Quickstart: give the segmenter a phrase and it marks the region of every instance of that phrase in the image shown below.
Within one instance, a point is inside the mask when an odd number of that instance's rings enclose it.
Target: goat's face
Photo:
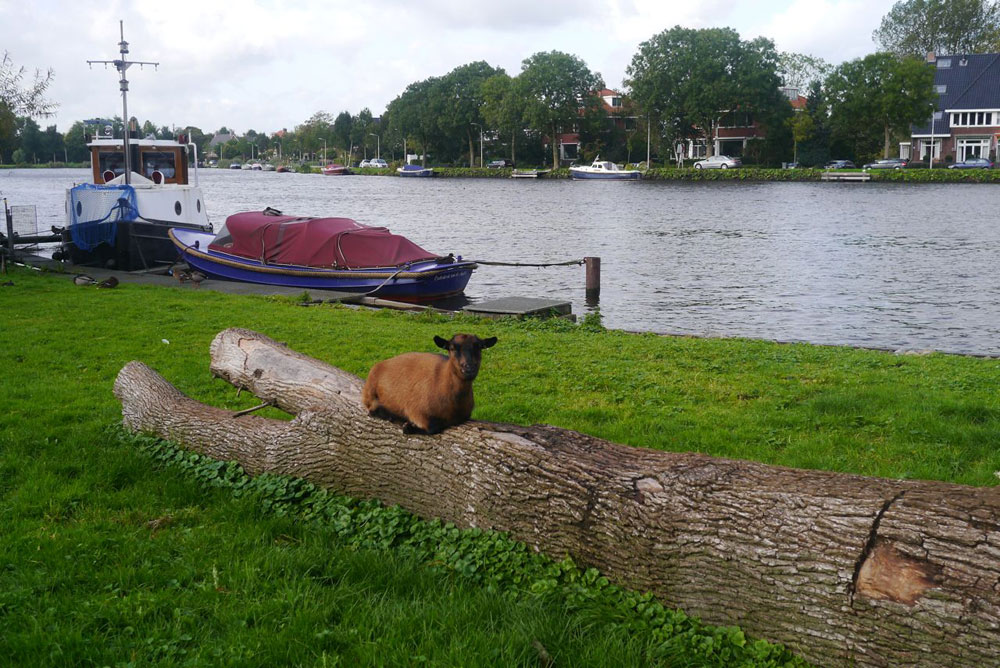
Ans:
[[[454,365],[459,376],[464,380],[470,381],[475,379],[478,373],[481,361],[481,351],[496,344],[498,338],[492,337],[480,340],[476,335],[464,334],[456,334],[450,341],[437,336],[434,339],[436,346],[449,351],[450,363]]]

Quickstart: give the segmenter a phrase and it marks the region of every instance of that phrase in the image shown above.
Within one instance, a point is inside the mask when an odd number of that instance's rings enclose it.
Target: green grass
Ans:
[[[728,665],[742,646],[732,630],[706,629],[657,610],[655,628],[637,622],[650,605],[622,592],[583,604],[573,598],[584,575],[527,562],[498,582],[476,577],[461,560],[450,562],[426,543],[444,529],[416,523],[425,538],[366,542],[353,533],[396,514],[360,507],[339,524],[272,510],[267,486],[243,494],[205,479],[108,428],[121,420],[111,387],[118,370],[133,358],[148,363],[184,392],[201,401],[238,411],[258,401],[208,374],[208,345],[217,332],[232,325],[257,329],[297,350],[361,375],[377,360],[406,350],[433,350],[432,336],[465,331],[500,337],[486,354],[477,387],[476,418],[525,424],[549,423],[642,447],[701,452],[791,466],[991,486],[1000,467],[1000,361],[944,355],[898,356],[881,352],[739,340],[704,340],[602,331],[595,323],[477,321],[327,307],[298,308],[292,301],[123,284],[113,291],[74,286],[66,277],[15,270],[0,289],[0,624],[0,655],[16,665],[540,665],[539,646],[560,665]],[[682,654],[662,636],[667,626],[716,641],[713,652]],[[748,644],[743,666],[788,660],[779,650]],[[471,541],[480,555],[482,538],[459,533],[447,540]]]

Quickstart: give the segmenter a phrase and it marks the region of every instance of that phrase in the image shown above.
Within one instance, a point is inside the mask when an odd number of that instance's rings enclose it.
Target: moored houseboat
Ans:
[[[176,141],[134,137],[126,128],[122,138],[114,138],[111,125],[105,127],[102,135],[88,144],[91,161],[91,181],[68,188],[66,196],[67,224],[62,233],[62,257],[75,264],[96,265],[128,271],[150,269],[173,263],[179,256],[167,233],[170,228],[185,228],[208,232],[212,230],[201,189],[197,185],[197,149],[181,135]],[[128,118],[126,95],[128,88],[125,72],[131,64],[156,64],[127,60],[128,48],[122,29],[121,58],[114,61],[89,61],[112,64],[120,71],[124,118]],[[190,161],[188,152],[189,146],[194,153]]]

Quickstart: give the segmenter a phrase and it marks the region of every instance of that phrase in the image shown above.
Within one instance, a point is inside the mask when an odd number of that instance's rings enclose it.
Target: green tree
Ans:
[[[65,160],[64,143],[63,136],[59,133],[56,125],[46,126],[45,131],[41,133],[40,142],[40,159],[46,161],[57,162]]]
[[[348,155],[353,147],[351,140],[351,136],[353,125],[353,116],[347,111],[342,111],[337,116],[332,125],[332,136],[334,145]]]
[[[813,166],[824,165],[833,158],[842,159],[856,159],[854,152],[839,152],[835,155],[831,155],[831,136],[829,124],[829,108],[827,104],[824,90],[820,81],[815,81],[810,84],[810,88],[804,113],[808,114],[812,122],[812,130],[810,135],[805,139],[799,141],[797,149],[799,163],[805,166]]]
[[[822,59],[811,55],[791,52],[781,52],[778,56],[778,63],[777,72],[784,86],[796,88],[801,91],[806,90],[813,81],[821,81],[826,78],[833,69],[831,65]]]
[[[73,162],[82,162],[88,160],[87,135],[87,130],[85,125],[81,122],[77,121],[69,128],[64,137],[64,143],[68,161]]]
[[[322,153],[325,142],[328,152],[334,145],[332,127],[333,118],[328,112],[320,111],[315,113],[304,123],[295,127],[295,133],[302,151],[313,154]]]
[[[443,142],[434,106],[439,98],[440,78],[432,77],[422,81],[411,83],[402,94],[389,104],[387,114],[389,116],[391,129],[407,142],[409,146],[417,145],[422,155],[422,164],[426,165],[427,155],[435,146]]]
[[[901,137],[909,135],[909,125],[927,120],[936,94],[933,90],[933,69],[917,58],[900,58],[888,53],[878,53],[842,64],[826,79],[825,88],[830,106],[830,122],[834,140],[840,139],[854,148],[854,155],[860,158],[873,157],[881,146],[883,157],[888,158],[894,133]]]
[[[371,148],[373,153],[375,152],[376,142],[368,135],[374,130],[373,116],[369,108],[365,108],[352,118],[351,135],[351,141],[354,146],[363,147],[364,153],[364,157],[368,159],[368,149]]]
[[[901,57],[910,56],[923,59],[927,53],[952,54],[996,52],[1000,47],[1000,2],[986,0],[899,0],[883,18],[879,28],[873,32],[873,39],[881,49]]]
[[[54,77],[54,72],[50,69],[44,74],[36,69],[33,79],[30,83],[25,83],[25,67],[16,68],[9,54],[5,51],[0,64],[0,163],[3,156],[14,150],[21,143],[18,133],[23,123],[18,117],[44,117],[52,115],[57,105],[45,99],[44,95]]]
[[[800,143],[807,141],[813,137],[816,129],[816,125],[812,116],[807,110],[803,109],[801,111],[794,113],[789,122],[794,143],[793,160],[798,162],[798,147]]]
[[[51,84],[54,77],[54,72],[51,68],[44,74],[37,69],[34,74],[33,81],[25,86],[24,79],[26,71],[24,67],[15,68],[9,53],[5,51],[3,57],[0,61],[0,102],[4,103],[10,111],[19,116],[36,117],[42,117],[51,116],[58,105],[45,99],[44,94]]]
[[[479,142],[481,132],[485,132],[483,110],[484,104],[483,85],[487,80],[504,71],[493,67],[484,61],[477,61],[456,68],[442,77],[438,91],[441,107],[439,121],[443,135],[451,137],[461,137],[465,139],[468,147],[469,167],[473,167],[476,153],[475,147]]]
[[[775,130],[782,126],[789,110],[786,98],[781,94],[777,66],[778,56],[771,41],[761,37],[745,43],[733,29],[721,28],[695,30],[678,26],[662,32],[642,43],[627,69],[628,80],[631,96],[645,113],[665,119],[674,125],[672,134],[683,136],[694,126],[708,139],[709,155],[714,152],[713,143],[722,114],[728,111],[744,112]]]
[[[39,125],[32,118],[22,117],[20,120],[20,126],[18,134],[20,142],[20,148],[24,156],[24,161],[37,163],[40,158],[44,158],[44,146],[42,136]]]
[[[523,61],[518,88],[524,95],[525,107],[525,119],[530,127],[541,133],[547,134],[551,145],[552,164],[553,170],[559,166],[559,133],[573,130],[578,121],[581,109],[596,103],[596,92],[604,87],[603,79],[599,74],[591,72],[584,62],[576,56],[557,51],[536,53]]]
[[[483,82],[482,89],[483,105],[482,112],[485,123],[502,136],[510,136],[509,153],[511,161],[516,163],[517,139],[519,135],[523,136],[526,96],[520,89],[522,82],[519,78],[512,78],[504,72],[500,72]]]

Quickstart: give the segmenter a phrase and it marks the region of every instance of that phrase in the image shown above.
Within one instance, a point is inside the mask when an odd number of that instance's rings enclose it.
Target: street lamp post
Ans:
[[[647,114],[647,146],[646,169],[650,169],[650,160],[651,154],[650,150],[651,134],[651,118],[650,114]]]
[[[380,159],[380,136],[374,133],[369,133],[370,136],[376,136],[377,142],[377,159]]]
[[[323,163],[326,164],[327,143],[327,139],[323,138],[323,146],[324,144],[323,153]]]
[[[936,108],[936,104],[932,103],[931,106],[932,110],[931,125],[931,133],[929,153],[929,168],[933,170],[933,163],[935,143],[934,135]]]
[[[475,123],[470,124],[480,128],[480,168],[483,169],[483,128],[481,124]]]

